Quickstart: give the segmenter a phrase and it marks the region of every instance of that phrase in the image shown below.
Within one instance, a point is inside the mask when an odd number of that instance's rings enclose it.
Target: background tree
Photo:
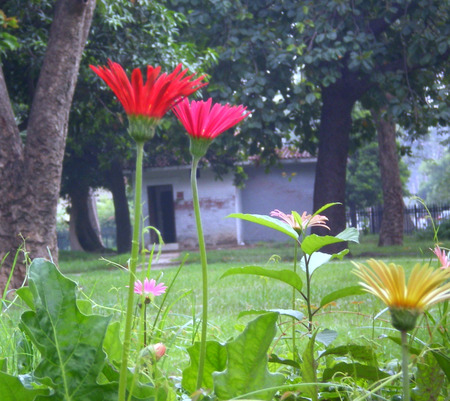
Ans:
[[[30,257],[47,256],[49,249],[57,260],[56,225],[56,209],[58,200],[62,165],[69,113],[81,56],[87,38],[95,4],[93,0],[84,1],[76,0],[58,0],[54,7],[54,17],[49,36],[49,41],[34,94],[29,116],[26,126],[26,143],[22,142],[9,98],[2,69],[0,69],[0,162],[2,166],[0,172],[0,228],[0,259],[10,252],[0,272],[0,287],[3,287],[9,274],[15,251],[21,242],[19,233],[25,238]],[[25,272],[24,265],[18,264],[12,282],[15,287],[21,285]],[[8,13],[5,6],[4,11]]]
[[[419,196],[425,200],[427,204],[448,204],[450,200],[450,151],[448,148],[440,160],[424,160],[420,166],[420,171],[427,179],[422,182],[419,188]]]

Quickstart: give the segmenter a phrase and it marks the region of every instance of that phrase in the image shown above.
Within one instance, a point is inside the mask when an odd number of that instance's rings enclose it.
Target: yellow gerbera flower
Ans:
[[[450,277],[450,270],[433,269],[427,264],[421,265],[417,264],[412,271],[407,284],[406,283],[404,270],[402,266],[391,263],[387,265],[383,262],[372,259],[367,261],[370,267],[360,263],[354,263],[356,269],[352,271],[363,281],[359,283],[367,291],[380,298],[389,308],[391,313],[393,326],[399,330],[406,331],[413,329],[419,314],[432,305],[450,298],[450,282],[445,283]]]

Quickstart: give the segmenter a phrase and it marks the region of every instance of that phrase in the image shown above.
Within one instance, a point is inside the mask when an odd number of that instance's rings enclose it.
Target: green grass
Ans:
[[[238,335],[253,316],[237,317],[241,311],[268,309],[291,309],[291,288],[284,283],[262,277],[240,275],[220,278],[230,268],[254,264],[292,270],[293,250],[289,244],[277,244],[273,243],[235,249],[217,249],[208,252],[209,290],[210,297],[209,312],[209,338],[223,342]],[[125,269],[129,255],[97,255],[69,252],[60,252],[59,265],[61,271],[78,283],[79,299],[90,299],[94,304],[93,313],[113,314],[116,319],[122,320],[129,274]],[[197,327],[201,312],[201,270],[197,252],[191,252],[168,296],[165,307],[171,306],[164,322],[164,331],[156,341],[163,340],[168,346],[169,352],[163,363],[171,374],[177,374],[189,363],[184,349],[191,344],[193,339],[198,340]],[[364,344],[375,344],[383,361],[399,358],[399,348],[385,336],[398,334],[390,328],[388,313],[383,314],[376,321],[372,318],[385,308],[379,300],[370,295],[344,298],[327,307],[317,314],[316,323],[322,329],[329,328],[339,333],[334,345],[345,344],[349,342]],[[364,237],[361,245],[351,245],[351,258],[332,262],[320,268],[314,273],[312,283],[312,300],[317,305],[325,294],[344,287],[357,284],[357,277],[350,273],[353,268],[351,261],[365,261],[369,256],[401,264],[409,271],[416,262],[430,261],[431,252],[425,251],[434,244],[415,241],[411,238],[407,238],[403,247],[376,248],[376,237]],[[171,282],[177,270],[176,266],[152,269],[150,276],[167,284]],[[4,319],[0,328],[0,340],[16,329],[20,310]],[[290,318],[282,317],[280,327],[280,339],[277,343],[278,348],[285,351],[291,323]],[[2,355],[15,347],[14,339],[10,336],[3,346]],[[306,314],[304,302],[298,297],[298,309]],[[150,305],[148,316],[155,316],[157,311],[155,306]],[[305,330],[300,324],[297,331],[305,334]],[[162,297],[157,297],[156,304],[160,304]]]

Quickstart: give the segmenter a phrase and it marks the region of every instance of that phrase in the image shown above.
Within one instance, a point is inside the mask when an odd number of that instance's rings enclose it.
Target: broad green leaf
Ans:
[[[369,346],[360,345],[354,344],[349,344],[331,348],[329,348],[319,356],[322,357],[328,355],[344,356],[348,356],[352,359],[372,364],[376,364],[376,356],[374,352],[373,347]]]
[[[105,316],[93,315],[87,316],[81,313],[77,306],[75,295],[76,284],[61,274],[54,264],[43,259],[35,259],[30,266],[29,275],[29,287],[33,296],[35,311],[27,311],[22,314],[20,325],[21,330],[25,332],[41,353],[41,360],[35,371],[35,375],[41,382],[53,387],[54,393],[44,399],[53,400],[71,399],[71,401],[110,400],[112,387],[97,385],[97,378],[103,367],[105,358],[102,346],[106,331],[110,318]]]
[[[33,296],[31,292],[29,287],[22,287],[16,290],[16,294],[21,298],[30,309],[34,310]]]
[[[312,335],[309,340],[302,355],[303,362],[301,365],[301,370],[304,383],[316,383],[317,381],[317,368],[318,364],[314,356],[314,348],[315,338],[317,334],[317,329]],[[303,391],[304,391],[312,401],[318,401],[318,387],[313,384],[309,385],[311,386],[306,386]]]
[[[7,358],[0,358],[0,372],[5,372],[6,374],[7,368]]]
[[[0,371],[0,389],[1,401],[31,401],[35,400],[38,395],[44,395],[50,392],[46,389],[40,389],[26,388],[18,377],[12,376]]]
[[[279,315],[284,315],[289,316],[296,319],[300,321],[304,319],[304,314],[298,311],[290,309],[269,309],[267,310],[249,310],[243,311],[239,313],[238,318],[240,318],[247,315],[260,314],[264,314],[270,312],[275,312],[281,314]]]
[[[255,391],[276,387],[282,385],[285,379],[283,374],[271,373],[268,370],[268,361],[267,352],[276,334],[276,324],[278,317],[278,313],[268,313],[257,318],[249,323],[244,331],[233,341],[226,344],[228,358],[225,372],[213,373],[214,387],[215,393],[219,400],[226,400],[246,394]],[[266,400],[272,400],[276,390],[271,389],[252,395],[251,399]]]
[[[359,243],[359,232],[356,228],[352,227],[349,227],[344,230],[340,233],[336,235],[336,238],[342,239],[344,241],[349,241],[357,243]]]
[[[232,268],[226,271],[221,277],[222,278],[233,275],[244,274],[257,275],[276,279],[280,281],[284,282],[289,285],[300,291],[302,290],[302,281],[299,275],[290,270],[280,270],[268,269],[258,266],[247,266],[240,268]]]
[[[266,215],[252,214],[234,213],[227,216],[227,218],[230,217],[237,218],[262,225],[273,229],[283,233],[296,240],[298,239],[298,233],[290,226],[286,223],[278,219]]]
[[[206,355],[202,385],[203,389],[213,389],[213,372],[223,371],[226,367],[227,355],[226,347],[218,342],[216,341],[207,341],[206,350]],[[183,371],[182,380],[182,387],[190,393],[196,392],[198,369],[198,365],[200,350],[200,343],[196,342],[195,344],[187,349],[190,359],[190,365]]]
[[[361,286],[357,285],[358,286],[351,286],[340,289],[332,292],[326,295],[322,298],[320,303],[320,307],[322,307],[329,303],[334,301],[348,296],[359,295],[363,295],[367,293]]]
[[[420,357],[416,363],[417,370],[415,374],[415,379],[416,387],[412,389],[412,394],[414,401],[437,401],[444,382],[445,376],[435,358],[431,354],[431,352],[426,352],[423,357]]]
[[[358,231],[354,228],[348,228],[343,231],[335,236],[328,236],[330,235],[323,236],[319,236],[315,234],[308,235],[302,242],[301,245],[302,250],[307,254],[310,255],[325,246],[336,243],[348,241],[359,242],[359,235]]]
[[[323,373],[322,381],[327,381],[331,379],[335,376],[349,376],[355,379],[359,378],[368,380],[373,381],[377,381],[389,377],[389,375],[385,372],[380,370],[373,366],[365,365],[358,363],[349,363],[341,362],[330,368],[326,368]]]
[[[334,259],[342,260],[343,258],[349,251],[348,249],[345,249],[340,252],[332,255],[326,253],[320,252],[315,252],[309,257],[308,270],[311,276],[314,272],[314,271],[325,264]],[[301,269],[306,272],[305,258],[303,257],[300,262]]]
[[[120,321],[115,321],[108,326],[103,344],[103,348],[108,356],[108,358],[111,362],[116,361],[118,362],[121,361],[122,353],[122,342],[120,338]]]
[[[327,329],[322,330],[324,331],[319,332],[316,336],[316,341],[318,341],[323,344],[327,347],[330,344],[337,338],[338,334],[336,331]]]

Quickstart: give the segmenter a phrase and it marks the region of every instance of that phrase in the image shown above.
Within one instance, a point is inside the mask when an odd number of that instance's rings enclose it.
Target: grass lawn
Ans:
[[[240,275],[220,278],[229,268],[250,265],[270,266],[282,269],[292,269],[293,252],[289,244],[259,244],[252,247],[236,249],[217,249],[208,252],[209,290],[209,337],[222,341],[237,336],[254,316],[237,317],[241,311],[268,309],[291,309],[292,290],[289,286],[276,280],[257,276]],[[193,339],[198,339],[197,331],[201,310],[201,272],[198,254],[194,251],[188,255],[185,263],[167,298],[166,306],[171,305],[165,319],[162,340],[171,347],[165,362],[174,374],[188,363],[183,349],[190,345]],[[361,245],[351,245],[351,256],[341,261],[334,261],[320,268],[314,273],[312,281],[312,299],[318,304],[323,296],[334,290],[357,284],[358,280],[351,272],[353,266],[351,261],[365,261],[369,256],[401,264],[409,271],[416,263],[430,261],[432,253],[428,250],[433,244],[407,238],[403,247],[376,248],[376,237],[363,237]],[[95,303],[94,311],[98,313],[114,314],[121,320],[128,278],[126,272],[98,256],[84,255],[69,253],[60,253],[60,269],[78,283],[81,298],[86,297]],[[316,315],[316,322],[320,327],[334,330],[339,333],[334,345],[344,344],[350,340],[356,343],[372,343],[375,338],[398,334],[390,328],[388,313],[384,313],[375,320],[372,318],[385,308],[381,301],[370,295],[364,295],[340,299]],[[399,358],[399,348],[386,338],[377,342],[384,345],[379,349],[384,361]],[[177,270],[175,266],[153,269],[150,276],[167,284],[171,282]],[[290,336],[291,319],[284,316],[281,320],[279,347]],[[111,262],[125,265],[129,255],[110,257]],[[305,312],[302,299],[298,298],[298,310]],[[156,313],[156,307],[148,310],[149,316]],[[299,324],[298,331],[304,333],[304,328]]]

